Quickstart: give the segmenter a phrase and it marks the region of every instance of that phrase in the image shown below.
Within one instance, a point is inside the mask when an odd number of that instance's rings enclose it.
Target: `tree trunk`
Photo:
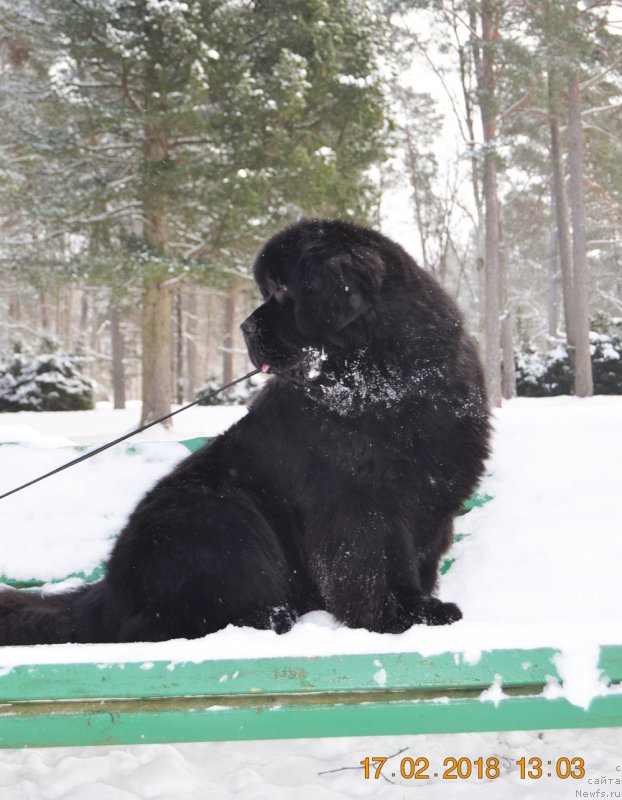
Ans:
[[[479,345],[483,352],[486,337],[485,328],[486,315],[485,248],[485,221],[483,208],[477,208],[477,226],[475,232],[475,249],[477,284],[478,312],[477,327]]]
[[[558,293],[558,287],[560,274],[559,265],[559,252],[556,226],[552,224],[549,239],[549,255],[547,263],[547,332],[549,337],[553,338],[557,337],[559,318]],[[553,206],[555,205],[553,197]]]
[[[8,342],[12,350],[17,345],[21,345],[22,328],[20,324],[21,320],[21,307],[19,289],[17,287],[9,294],[8,313],[9,327]]]
[[[116,303],[111,306],[110,315],[111,342],[112,348],[112,370],[113,392],[113,405],[114,409],[124,409],[126,402],[124,361],[125,349],[125,343],[121,326],[121,317],[118,307]]]
[[[143,425],[169,413],[173,387],[172,364],[172,329],[171,325],[172,293],[168,282],[172,275],[159,266],[145,276],[143,285],[142,334],[142,411],[141,424]],[[164,198],[156,192],[147,196],[143,208],[143,229],[144,237],[151,250],[160,258],[168,256],[169,249],[168,215],[165,210]],[[168,160],[167,144],[163,135],[147,127],[143,155],[148,170],[153,171]],[[173,424],[169,418],[161,424],[168,428]]]
[[[236,308],[237,292],[237,286],[234,282],[229,288],[226,299],[225,309],[223,339],[222,350],[223,350],[222,373],[222,379],[224,384],[230,383],[233,379],[233,358],[234,330],[236,318],[235,312]]]
[[[178,288],[174,296],[175,316],[175,396],[177,404],[181,405],[184,401],[185,395],[184,356],[184,335],[183,316],[182,293],[181,288]]]
[[[573,292],[572,261],[567,204],[559,123],[557,95],[557,80],[553,68],[549,64],[547,77],[548,87],[548,111],[550,127],[550,152],[552,171],[553,192],[558,254],[561,273],[563,306],[567,341],[570,348],[571,356],[574,361],[574,341],[572,304]]]
[[[492,156],[485,156],[483,187],[485,197],[486,219],[485,256],[485,364],[487,385],[490,401],[495,406],[501,406],[500,360],[500,294],[501,288],[499,262],[497,184],[496,164]]]
[[[56,297],[56,326],[57,336],[61,344],[64,349],[70,349],[73,343],[71,337],[72,299],[72,290],[68,288],[64,287],[57,290]]]
[[[48,297],[46,293],[42,291],[39,295],[39,301],[41,316],[41,326],[43,331],[47,333],[50,328],[50,319],[48,301]]]
[[[570,78],[568,86],[569,106],[568,121],[569,141],[570,197],[573,237],[573,277],[574,295],[573,300],[575,347],[575,394],[580,397],[592,396],[593,392],[593,383],[589,335],[588,288],[587,258],[583,186],[583,165],[581,115],[581,101],[578,77],[575,75]]]
[[[187,335],[186,344],[187,382],[187,399],[192,400],[195,395],[197,387],[197,345],[196,341],[197,329],[197,293],[194,289],[186,293],[186,302],[187,320],[186,331]]]
[[[469,137],[468,146],[470,151],[471,169],[471,183],[477,219],[474,235],[477,282],[478,305],[477,324],[478,338],[480,345],[485,341],[485,228],[483,204],[480,188],[480,173],[479,160],[476,154],[476,143],[472,96],[468,83],[468,76],[470,68],[465,48],[461,47],[459,51],[459,60],[461,87],[465,110],[465,121]],[[474,31],[477,27],[478,23],[476,6],[469,2],[469,25]],[[481,73],[481,63],[478,48],[474,46],[472,51],[476,77]]]
[[[80,307],[80,330],[83,336],[87,330],[87,328],[89,321],[89,300],[87,292],[83,291],[82,293]]]
[[[142,391],[143,403],[141,424],[145,424],[169,413],[172,390],[171,357],[171,329],[172,295],[170,286],[152,285],[145,288],[142,298],[142,366],[143,382]],[[170,426],[170,419],[163,425]]]
[[[404,131],[406,147],[406,154],[409,182],[411,186],[415,215],[415,219],[421,247],[421,265],[425,270],[434,274],[437,265],[430,260],[429,255],[428,229],[425,223],[421,201],[421,191],[419,171],[418,156],[413,140],[410,126],[407,122],[404,126]]]
[[[496,122],[495,99],[496,88],[495,67],[495,46],[498,40],[498,14],[491,0],[481,0],[482,44],[481,69],[478,74],[478,85],[480,97],[480,109],[484,138],[483,190],[485,211],[485,290],[486,294],[485,321],[485,370],[489,399],[492,405],[500,407],[502,398],[501,393],[500,306],[501,289],[499,247],[499,223],[497,181],[497,162],[494,150],[496,139]]]
[[[506,253],[504,245],[503,226],[500,219],[499,224],[499,257],[501,284],[501,297],[500,302],[501,312],[501,338],[502,360],[502,395],[504,399],[511,399],[516,396],[516,376],[513,341],[513,322],[508,300],[508,283],[509,279]]]

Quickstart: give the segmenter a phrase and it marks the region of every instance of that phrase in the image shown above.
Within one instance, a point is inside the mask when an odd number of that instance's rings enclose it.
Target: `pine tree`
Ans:
[[[619,311],[621,249],[619,235],[622,203],[619,165],[622,137],[619,96],[622,89],[622,58],[619,53],[619,37],[609,29],[610,3],[579,5],[572,0],[552,0],[538,4],[514,4],[460,0],[443,3],[399,0],[399,8],[425,6],[432,31],[428,42],[416,41],[417,46],[440,79],[439,86],[450,100],[464,140],[464,151],[471,155],[473,199],[470,203],[466,189],[458,201],[472,208],[478,261],[486,262],[480,234],[484,226],[482,182],[484,171],[495,169],[501,224],[490,226],[490,233],[500,232],[502,344],[504,365],[511,362],[508,334],[512,315],[527,321],[542,345],[543,328],[557,336],[556,310],[559,287],[563,287],[566,333],[573,354],[582,348],[576,375],[578,385],[589,371],[588,305]],[[569,99],[572,74],[580,89],[581,111],[569,117]],[[484,90],[484,55],[493,60],[493,91]],[[569,194],[570,152],[582,156],[582,167],[574,168],[573,191]],[[485,137],[476,112],[483,109],[496,131]],[[581,341],[575,345],[573,330],[575,318],[581,317]],[[499,24],[484,35],[482,15]],[[571,146],[570,127],[582,137],[582,146]],[[584,213],[576,213],[580,188],[585,196]],[[571,199],[575,200],[575,225],[571,231]],[[544,298],[548,298],[551,319],[544,323],[546,316]],[[493,312],[485,315],[492,328],[498,315]],[[583,291],[575,292],[575,274],[579,275]],[[504,397],[511,393],[505,385],[508,370],[503,369]],[[496,290],[488,291],[489,299],[497,296]],[[551,248],[551,229],[556,235]],[[496,340],[496,331],[486,338]]]
[[[608,31],[608,2],[584,8],[569,0],[548,0],[525,15],[531,32],[546,50],[547,109],[550,132],[550,156],[554,201],[553,206],[561,272],[566,333],[574,371],[574,392],[581,396],[593,394],[589,323],[589,279],[596,266],[594,261],[588,266],[588,237],[600,228],[604,232],[593,237],[607,245],[614,245],[605,232],[610,226],[609,219],[615,219],[614,228],[619,226],[619,213],[615,207],[619,198],[616,185],[617,169],[611,169],[620,156],[619,124],[616,129],[614,112],[619,107],[620,75],[619,38]],[[611,145],[612,140],[618,144],[617,153]],[[601,118],[595,124],[594,113]],[[567,151],[567,169],[563,151]],[[569,177],[567,194],[566,171]],[[611,167],[602,169],[608,161]]]
[[[143,311],[143,421],[167,412],[171,397],[171,324],[173,287],[186,278],[214,280],[216,274],[239,273],[265,232],[301,214],[337,214],[365,217],[376,198],[365,170],[380,153],[386,132],[382,83],[377,69],[382,30],[366,0],[263,2],[259,0],[242,5],[232,0],[58,0],[51,10],[45,0],[26,0],[17,7],[2,1],[10,41],[20,41],[27,55],[9,72],[2,97],[2,111],[9,124],[3,133],[16,178],[3,203],[16,203],[20,213],[20,259],[35,276],[60,266],[68,277],[93,276],[117,286],[140,285]],[[35,230],[34,242],[25,232]]]

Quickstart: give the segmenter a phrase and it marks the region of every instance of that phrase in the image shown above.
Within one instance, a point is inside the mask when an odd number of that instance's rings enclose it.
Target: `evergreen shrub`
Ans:
[[[79,356],[51,349],[49,342],[43,346],[52,351],[34,355],[17,351],[9,357],[0,360],[0,412],[89,410],[94,408],[94,394],[93,383],[79,372],[84,360]]]
[[[565,342],[551,342],[549,349],[544,353],[538,352],[532,345],[526,345],[515,352],[517,396],[538,397],[572,394],[573,375],[569,350]],[[613,318],[600,312],[592,321],[590,336],[590,345],[594,386],[594,394],[607,395],[622,395],[622,318]]]

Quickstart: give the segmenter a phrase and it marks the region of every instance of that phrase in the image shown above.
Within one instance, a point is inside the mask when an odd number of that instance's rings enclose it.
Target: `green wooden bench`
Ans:
[[[458,652],[426,657],[413,652],[314,657],[247,658],[180,663],[172,661],[105,663],[25,664],[3,668],[0,650],[0,747],[11,747],[178,742],[362,735],[371,735],[622,726],[622,692],[596,697],[586,710],[561,697],[549,698],[545,690],[551,680],[562,681],[554,662],[558,653],[552,648],[485,651],[477,663],[468,663]],[[622,682],[622,646],[602,646],[598,666],[607,681],[619,689]],[[15,585],[37,587],[41,582],[34,578],[30,581],[8,581]],[[464,511],[491,498],[475,495]],[[206,440],[194,439],[183,443],[194,451]],[[85,578],[96,579],[101,572],[98,568]],[[443,565],[444,572],[451,567],[451,556]]]
[[[9,747],[180,742],[309,737],[620,726],[622,722],[622,693],[595,698],[586,711],[562,698],[548,699],[543,693],[548,681],[559,676],[553,660],[557,652],[549,647],[529,650],[500,650],[484,653],[475,665],[450,652],[427,658],[414,653],[288,658],[218,660],[195,663],[156,662],[152,663],[24,665],[5,671],[0,678],[0,746]],[[599,666],[613,684],[622,682],[622,646],[602,647]],[[492,685],[500,686],[505,696],[498,702],[480,696]]]

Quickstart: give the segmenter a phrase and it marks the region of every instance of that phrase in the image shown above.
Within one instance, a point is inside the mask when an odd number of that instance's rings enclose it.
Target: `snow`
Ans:
[[[114,410],[109,402],[97,402],[96,413],[91,411],[46,413],[34,412],[5,413],[0,415],[0,442],[16,441],[8,431],[12,425],[28,426],[33,432],[35,439],[37,434],[49,435],[62,435],[75,444],[99,444],[129,432],[140,425],[140,402],[129,401],[125,410]],[[214,436],[221,432],[247,412],[244,407],[215,406],[210,408],[194,407],[176,416],[173,429],[165,429],[159,426],[150,429],[137,437],[133,437],[132,442],[143,441],[181,440],[198,436]]]
[[[362,89],[372,86],[377,82],[378,76],[373,73],[363,77],[359,77],[348,74],[342,74],[337,76],[337,80],[341,85],[352,86]]]
[[[587,709],[593,697],[606,694],[612,690],[606,686],[597,669],[599,650],[597,646],[587,647],[577,643],[565,647],[564,651],[556,655],[553,660],[563,683],[563,689],[556,680],[551,679],[546,693],[550,697],[565,697],[569,702]]]
[[[573,733],[558,731],[445,735],[293,740],[123,747],[58,748],[28,751],[5,751],[0,754],[0,800],[86,800],[131,800],[153,798],[160,800],[341,800],[345,798],[385,798],[399,800],[413,796],[425,785],[425,800],[440,798],[507,800],[571,800],[577,791],[620,791],[620,751],[622,740],[619,729],[598,729]],[[543,761],[577,757],[586,758],[586,777],[582,780],[562,780],[555,777],[538,780],[520,779],[517,759],[539,757]],[[499,758],[500,776],[497,780],[442,780],[443,762],[447,757]],[[399,759],[425,756],[430,762],[430,778],[426,781],[405,780],[399,776]],[[390,758],[383,770],[387,778],[365,780],[360,762],[371,755]],[[397,778],[390,777],[397,766]]]
[[[326,161],[327,163],[331,163],[335,160],[336,156],[335,150],[331,147],[327,146],[322,146],[316,150],[314,154]]]
[[[413,651],[430,654],[454,650],[457,661],[477,662],[482,651],[493,648],[551,646],[561,649],[556,663],[563,685],[550,680],[545,693],[586,708],[594,696],[609,692],[597,667],[599,645],[620,642],[619,565],[622,559],[622,539],[618,503],[622,446],[622,397],[513,399],[495,414],[494,452],[481,490],[494,499],[457,520],[457,531],[467,535],[453,546],[454,564],[441,581],[440,596],[460,603],[465,619],[447,628],[416,627],[398,636],[341,628],[324,612],[309,613],[282,637],[268,631],[228,628],[201,640],[129,645],[69,645],[2,649],[0,667],[4,672],[21,663],[137,661],[147,670],[160,659],[174,663],[219,658]],[[0,798],[184,798],[294,798],[402,797],[414,784],[403,779],[364,780],[359,763],[367,755],[424,755],[439,767],[447,756],[500,757],[503,777],[495,781],[471,779],[457,783],[433,779],[425,784],[430,797],[449,792],[468,798],[484,794],[495,798],[570,797],[576,790],[595,791],[597,776],[621,779],[622,730],[602,730],[383,737],[157,746],[74,748],[0,753]],[[126,443],[5,500],[0,507],[3,546],[0,552],[0,573],[23,578],[39,575],[49,579],[80,571],[87,574],[107,553],[123,519],[141,494],[187,452],[172,440],[215,434],[245,413],[243,409],[230,406],[194,408],[177,417],[174,431],[152,429],[139,436],[135,454],[128,454]],[[20,413],[0,415],[0,441],[13,442],[0,447],[0,493],[76,456],[58,444],[100,442],[116,437],[139,423],[136,404],[121,412],[101,403],[95,412]],[[549,758],[582,756],[586,761],[586,779],[571,783],[555,778],[547,782],[520,780],[515,762],[520,756]],[[390,670],[376,657],[374,677],[379,686],[391,685]],[[483,702],[504,702],[498,681],[482,694]]]
[[[480,700],[492,702],[496,707],[506,696],[502,689],[502,675],[496,675],[491,685],[480,694]]]

